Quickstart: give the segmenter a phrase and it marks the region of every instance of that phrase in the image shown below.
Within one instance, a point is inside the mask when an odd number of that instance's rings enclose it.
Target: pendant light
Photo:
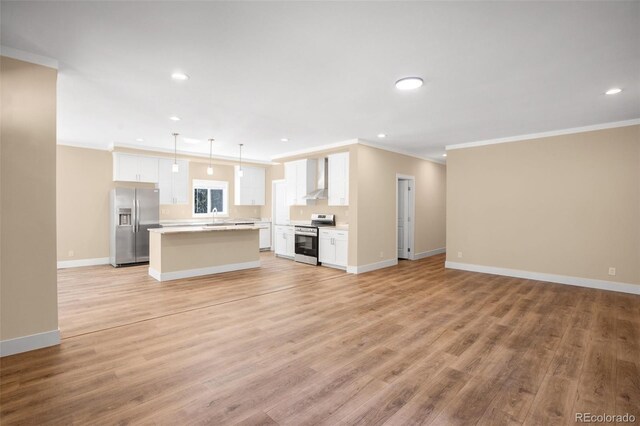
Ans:
[[[174,139],[174,163],[172,166],[172,172],[174,173],[178,173],[179,171],[179,166],[177,162],[177,136],[180,134],[178,133],[173,133]]]
[[[214,140],[213,138],[209,139],[208,139],[210,143],[210,148],[209,165],[207,168],[207,175],[213,175],[212,160],[212,144]]]
[[[239,168],[238,175],[241,179],[243,177],[242,162],[242,150],[243,144],[239,144],[239,153],[240,151],[239,158]]]

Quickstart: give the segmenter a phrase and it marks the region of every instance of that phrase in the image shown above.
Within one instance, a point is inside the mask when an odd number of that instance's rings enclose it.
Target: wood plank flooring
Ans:
[[[161,283],[149,278],[145,266],[116,269],[107,266],[79,268],[58,271],[62,345],[0,359],[0,424],[193,424],[292,425],[541,424],[573,424],[575,412],[634,414],[640,423],[640,296],[445,269],[442,255],[360,275],[348,275],[341,271],[298,264],[264,252],[260,269]]]

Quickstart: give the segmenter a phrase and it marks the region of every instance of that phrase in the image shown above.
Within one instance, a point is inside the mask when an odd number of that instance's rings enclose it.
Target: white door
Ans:
[[[410,221],[409,198],[410,184],[408,180],[398,180],[397,197],[398,199],[397,214],[398,221],[397,226],[397,232],[398,240],[397,244],[398,248],[398,258],[405,259],[409,259],[410,241]]]
[[[334,238],[335,260],[335,265],[345,267],[347,267],[348,255],[348,238],[346,232],[336,232]]]
[[[287,245],[285,229],[284,227],[277,226],[274,227],[275,231],[275,235],[274,242],[275,253],[281,255],[287,255]]]
[[[158,183],[158,159],[153,157],[142,156],[138,156],[138,180],[141,182]]]
[[[160,197],[160,204],[174,204],[173,185],[173,177],[172,168],[173,160],[164,158],[159,160],[159,169],[158,186]]]
[[[288,224],[289,218],[289,205],[287,201],[287,182],[283,181],[279,182],[275,182],[273,189],[273,201],[274,211],[273,224]]]
[[[115,167],[114,180],[121,181],[139,181],[138,166],[138,157],[134,155],[118,153],[114,153],[113,160],[115,163]]]
[[[294,257],[295,255],[295,239],[294,228],[292,225],[291,227],[287,227],[286,236],[286,252],[287,256]]]

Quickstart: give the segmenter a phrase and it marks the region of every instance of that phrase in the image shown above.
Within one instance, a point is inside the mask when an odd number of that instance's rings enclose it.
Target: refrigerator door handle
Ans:
[[[133,202],[135,202],[135,221],[134,232],[139,232],[139,202],[137,199]]]

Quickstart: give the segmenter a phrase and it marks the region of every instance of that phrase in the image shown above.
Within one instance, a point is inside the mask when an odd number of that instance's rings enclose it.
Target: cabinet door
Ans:
[[[158,186],[159,192],[160,204],[173,204],[173,177],[172,168],[173,160],[162,158],[164,159],[159,159],[159,163]]]
[[[260,241],[259,245],[260,249],[267,249],[271,247],[271,229],[270,225],[266,225],[265,227],[260,229],[259,232],[259,241]]]
[[[275,253],[281,255],[286,255],[286,237],[285,228],[281,226],[277,226],[275,229]]]
[[[287,162],[285,165],[286,198],[288,207],[296,204],[297,178],[297,169],[296,162]]]
[[[322,263],[335,264],[335,249],[332,243],[333,241],[330,235],[321,233],[319,237],[319,246],[318,250],[319,258],[318,260]]]
[[[348,255],[348,240],[346,232],[336,231],[334,234],[335,263],[334,264],[338,266],[347,267]]]
[[[175,173],[172,172],[173,186],[172,184],[173,200],[174,204],[189,204],[190,198],[189,175],[189,161],[185,160],[178,160],[179,172]]]
[[[349,153],[340,153],[336,154],[328,155],[329,169],[329,174],[328,205],[335,206],[344,206],[348,205],[349,169]]]
[[[265,175],[266,171],[265,168],[259,167],[254,168],[253,189],[253,195],[252,199],[253,201],[253,205],[265,205],[265,181],[266,183]]]
[[[138,159],[136,155],[120,153],[113,153],[113,181],[138,181]]]
[[[158,181],[158,158],[152,157],[142,156],[138,156],[138,173],[140,182],[157,183]]]
[[[286,232],[286,244],[287,256],[294,257],[295,255],[295,237],[293,227],[286,227],[288,228]]]

